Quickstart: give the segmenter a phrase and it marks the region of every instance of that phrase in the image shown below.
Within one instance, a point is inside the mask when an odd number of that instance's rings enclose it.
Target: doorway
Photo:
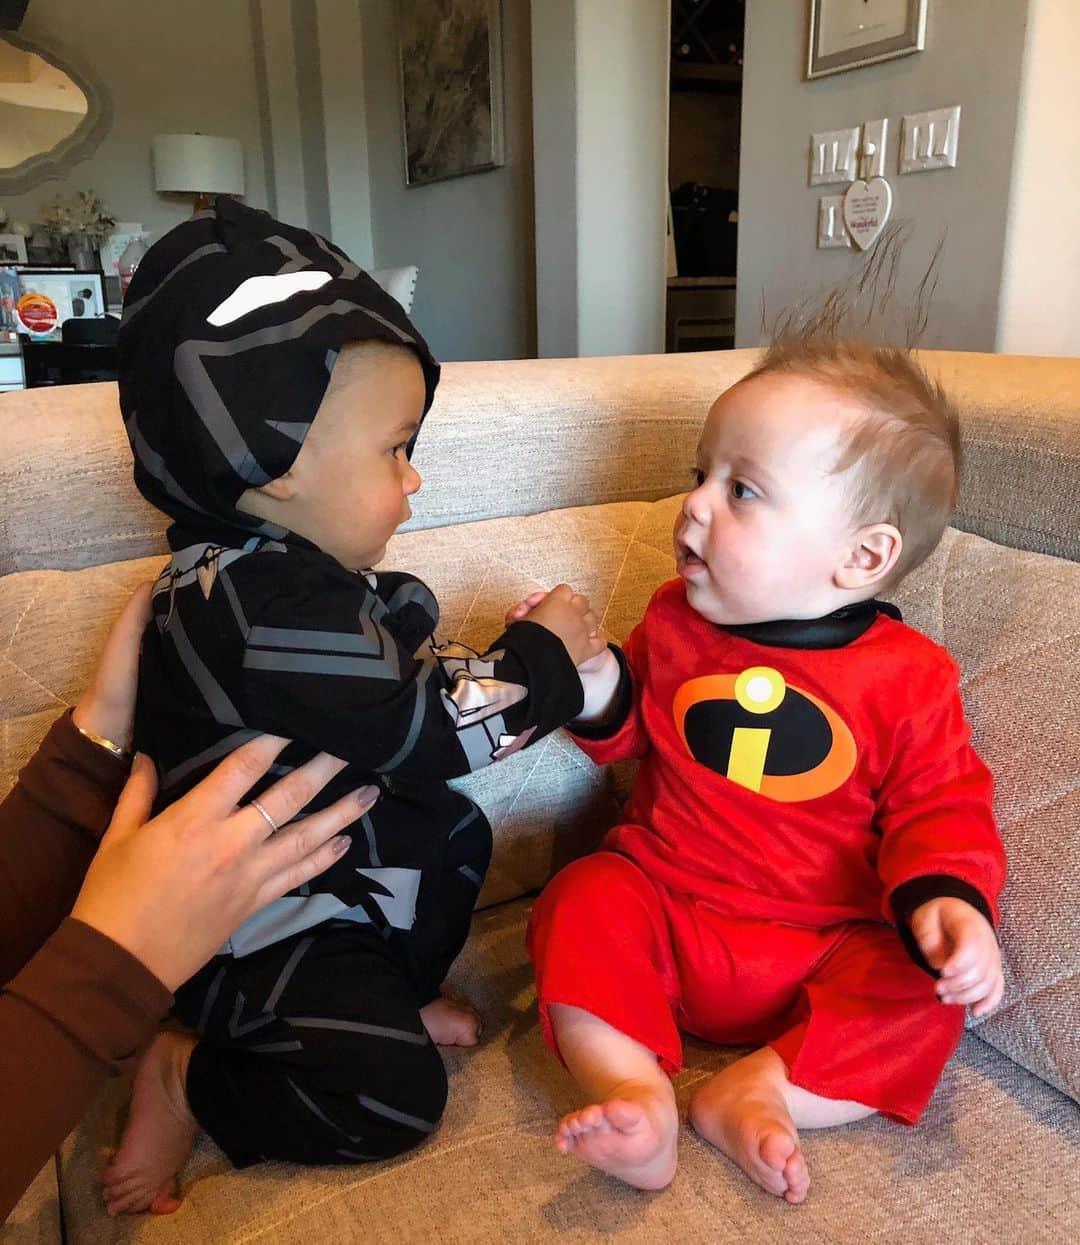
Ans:
[[[668,270],[666,296],[666,352],[734,348],[739,159],[745,14],[745,0],[672,0],[670,52]]]

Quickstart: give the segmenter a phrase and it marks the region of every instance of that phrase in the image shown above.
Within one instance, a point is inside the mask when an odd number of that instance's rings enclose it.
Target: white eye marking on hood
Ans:
[[[320,288],[332,279],[330,272],[315,270],[303,270],[294,272],[248,278],[207,317],[208,323],[216,327],[227,325],[255,309],[284,301],[296,293]]]

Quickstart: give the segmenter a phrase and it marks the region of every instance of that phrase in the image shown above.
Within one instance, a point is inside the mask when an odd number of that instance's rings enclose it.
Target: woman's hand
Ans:
[[[128,601],[110,632],[90,684],[74,708],[73,721],[77,727],[103,737],[124,748],[129,748],[132,742],[141,637],[151,617],[151,585],[147,583],[139,586]]]
[[[346,763],[324,752],[268,788],[258,800],[281,830],[276,835],[256,808],[236,805],[266,772],[289,741],[263,735],[238,748],[192,790],[148,822],[157,784],[154,766],[146,756],[138,755],[112,820],[86,876],[71,915],[101,932],[135,956],[172,992],[219,951],[235,928],[252,913],[326,870],[348,849],[349,839],[337,833],[372,807],[379,788],[366,787],[342,797],[328,808],[287,825]],[[125,628],[136,625],[133,599],[107,644],[98,675],[109,666],[113,641],[125,653]],[[104,735],[102,720],[92,728]]]

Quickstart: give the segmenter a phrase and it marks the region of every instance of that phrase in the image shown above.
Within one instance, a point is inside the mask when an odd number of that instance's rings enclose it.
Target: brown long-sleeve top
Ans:
[[[57,720],[0,808],[0,1207],[2,1223],[34,1176],[83,1114],[107,1077],[117,1072],[147,1042],[171,1005],[171,994],[136,958],[93,928],[68,916],[128,773],[125,765],[76,731],[69,712]]]

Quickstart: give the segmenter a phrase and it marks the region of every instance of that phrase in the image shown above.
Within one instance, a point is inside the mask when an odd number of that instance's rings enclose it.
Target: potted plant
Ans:
[[[66,251],[68,261],[78,270],[93,270],[99,267],[97,252],[116,224],[115,219],[106,209],[101,199],[91,190],[80,190],[73,201],[59,197],[42,205],[39,227],[46,237],[53,253],[61,255]]]

